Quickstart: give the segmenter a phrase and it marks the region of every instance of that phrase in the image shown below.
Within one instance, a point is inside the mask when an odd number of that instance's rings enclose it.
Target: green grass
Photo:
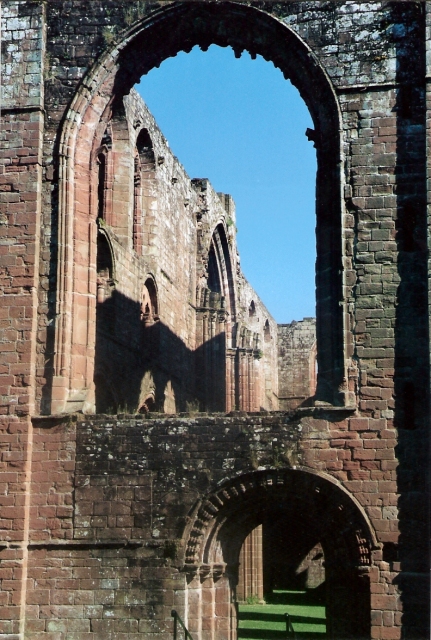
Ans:
[[[286,640],[286,629],[284,613],[289,613],[298,640],[324,640],[326,629],[325,607],[321,604],[314,602],[310,594],[304,591],[274,591],[270,604],[258,605],[239,605],[239,620],[238,639],[243,640]]]

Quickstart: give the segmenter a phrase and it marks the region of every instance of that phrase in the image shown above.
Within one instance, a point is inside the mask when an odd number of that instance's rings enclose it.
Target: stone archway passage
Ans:
[[[341,640],[367,638],[370,633],[370,588],[368,574],[374,542],[372,530],[362,509],[349,494],[331,479],[304,470],[285,469],[254,472],[226,482],[217,490],[206,497],[197,509],[187,539],[184,569],[189,577],[186,604],[189,627],[200,640],[236,640],[236,590],[240,549],[246,536],[267,518],[279,521],[282,528],[287,521],[292,532],[292,521],[296,523],[293,528],[298,537],[311,531],[324,550],[326,577],[326,597],[328,637]]]

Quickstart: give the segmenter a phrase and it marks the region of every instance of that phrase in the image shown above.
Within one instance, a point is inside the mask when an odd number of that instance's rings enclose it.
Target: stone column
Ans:
[[[237,600],[244,603],[249,598],[255,598],[260,601],[263,601],[263,565],[262,542],[262,525],[258,525],[247,537],[244,542],[240,553],[239,564],[239,574],[237,590]]]

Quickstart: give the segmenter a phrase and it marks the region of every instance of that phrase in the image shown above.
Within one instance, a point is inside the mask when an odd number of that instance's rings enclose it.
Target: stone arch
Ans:
[[[134,185],[133,238],[133,247],[140,256],[148,246],[148,237],[150,225],[148,218],[148,213],[154,201],[154,193],[156,188],[155,171],[155,158],[152,140],[147,129],[142,127],[137,134],[135,149]]]
[[[156,399],[156,384],[152,372],[148,371],[144,376],[141,382],[140,396],[138,404],[137,412],[145,414],[155,409]]]
[[[216,621],[216,626],[211,633],[203,633],[199,618],[203,610],[193,605],[188,607],[189,625],[200,639],[221,638],[232,640],[236,638],[235,606],[229,606],[235,599],[235,591],[238,578],[238,564],[241,547],[247,536],[267,518],[298,518],[298,535],[313,528],[316,539],[324,550],[327,581],[327,615],[328,637],[341,639],[370,637],[370,587],[369,580],[372,552],[377,546],[375,534],[363,509],[354,497],[330,476],[303,469],[286,468],[256,471],[226,481],[202,499],[196,507],[185,535],[184,571],[188,574],[188,587],[192,592],[192,603],[200,602],[195,590],[213,590],[202,595],[202,604],[215,597],[214,606],[225,613],[224,619]]]
[[[212,235],[208,237],[199,256],[202,260],[203,267],[203,276],[197,288],[196,343],[195,359],[197,376],[196,385],[196,393],[202,409],[213,411],[230,411],[233,406],[232,402],[234,378],[234,364],[229,351],[232,345],[232,327],[236,312],[236,301],[231,252],[224,223],[220,221],[215,227]]]
[[[343,405],[345,382],[345,355],[343,345],[344,309],[342,305],[342,233],[340,114],[335,92],[324,70],[309,48],[294,31],[267,11],[232,2],[224,2],[222,6],[217,3],[185,3],[161,8],[134,25],[128,32],[122,34],[115,45],[100,57],[81,84],[66,115],[59,142],[59,254],[58,259],[57,322],[52,401],[53,411],[66,411],[79,401],[91,408],[92,354],[94,347],[94,307],[87,303],[95,293],[94,243],[95,233],[90,204],[90,169],[88,164],[92,148],[99,146],[103,131],[99,123],[109,121],[111,114],[118,112],[123,98],[142,75],[169,57],[198,45],[204,50],[212,44],[232,47],[237,56],[246,48],[253,56],[259,54],[279,67],[298,89],[309,109],[314,122],[318,165],[317,180],[317,299],[319,375],[317,398]],[[77,326],[77,317],[86,330]],[[133,166],[130,179],[133,184]]]
[[[271,330],[270,326],[269,321],[267,318],[264,325],[264,338],[265,342],[269,342],[271,339]]]
[[[98,224],[96,264],[97,276],[97,295],[95,323],[96,327],[94,375],[94,386],[96,410],[100,413],[111,413],[115,411],[118,405],[118,396],[109,372],[101,361],[101,355],[106,337],[114,335],[116,319],[116,311],[114,298],[115,288],[115,273],[116,269],[115,256],[110,235],[103,220],[99,219]]]
[[[219,285],[220,289],[220,293],[225,299],[225,305],[230,317],[229,318],[231,323],[236,315],[236,303],[233,277],[232,260],[225,228],[223,224],[219,223],[214,230],[210,245],[209,256],[213,255],[215,264],[214,267],[218,272]]]
[[[112,151],[112,130],[109,122],[102,137],[101,144],[94,153],[93,165],[97,174],[97,218],[111,225],[112,207],[112,186],[113,174]]]
[[[141,318],[145,326],[149,326],[158,320],[159,312],[159,307],[157,289],[154,277],[148,276],[145,281],[142,292]]]
[[[159,311],[159,299],[156,282],[152,275],[147,275],[145,282],[142,288],[141,309],[140,315],[141,321],[141,359],[143,364],[155,373],[158,368],[159,360],[160,334]],[[159,380],[159,376],[155,375],[155,382],[157,383],[154,388],[155,392],[153,406],[152,410],[161,411],[163,402],[161,400],[163,383]]]

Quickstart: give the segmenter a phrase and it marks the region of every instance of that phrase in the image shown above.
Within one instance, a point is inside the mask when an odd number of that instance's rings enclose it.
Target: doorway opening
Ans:
[[[323,548],[320,542],[316,541],[316,534],[309,530],[305,531],[281,514],[276,517],[271,513],[271,518],[267,518],[246,537],[240,551],[236,597],[238,605],[238,638],[245,640],[255,640],[259,638],[279,638],[284,640],[286,636],[286,622],[297,638],[326,638],[326,611],[325,558]]]
[[[317,632],[317,637],[327,637],[333,640],[362,640],[370,635],[370,584],[368,571],[374,540],[369,523],[362,509],[349,494],[329,478],[302,470],[285,469],[258,471],[227,481],[200,503],[188,532],[184,571],[189,575],[186,592],[187,627],[200,640],[233,640],[244,638],[239,597],[244,598],[246,588],[267,591],[271,604],[261,606],[260,616],[266,606],[276,606],[268,613],[280,616],[279,604],[285,613],[291,613],[298,635]],[[254,579],[250,571],[248,583],[241,561],[254,545],[256,551],[260,537],[263,543],[261,559],[254,555],[254,578],[261,562],[264,580]],[[303,616],[304,607],[315,606],[315,615]],[[249,629],[254,640],[260,640],[259,631]],[[306,629],[305,624],[315,625],[312,632]],[[207,628],[209,617],[212,626]]]

